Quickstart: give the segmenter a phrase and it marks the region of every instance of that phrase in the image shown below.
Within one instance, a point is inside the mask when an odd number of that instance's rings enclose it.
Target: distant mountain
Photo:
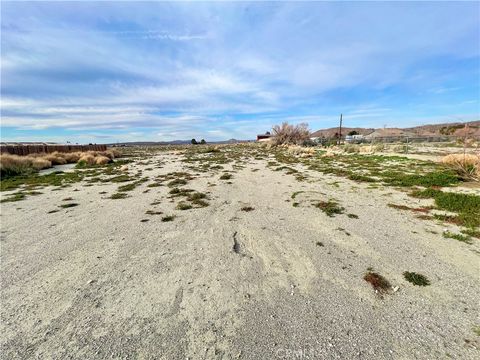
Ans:
[[[326,138],[333,137],[339,133],[339,127],[334,127],[336,128],[331,128],[319,130],[316,131],[311,134],[311,137],[328,137]],[[355,131],[359,134],[363,135],[367,135],[374,132],[376,130],[372,128],[356,128],[342,127],[342,136],[346,135],[350,132]]]
[[[465,123],[455,122],[454,123],[432,124],[406,128],[380,128],[376,129],[370,128],[342,128],[342,136],[347,135],[350,131],[355,131],[359,134],[371,137],[403,136],[440,136],[444,135],[459,136],[464,136]],[[339,127],[317,130],[310,135],[313,137],[334,137],[339,131]],[[468,122],[470,136],[480,136],[480,120]]]

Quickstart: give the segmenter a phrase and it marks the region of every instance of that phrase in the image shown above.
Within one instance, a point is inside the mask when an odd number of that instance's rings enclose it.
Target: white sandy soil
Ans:
[[[371,188],[367,185],[303,169],[309,178],[301,183],[283,171],[272,171],[265,160],[252,160],[242,169],[234,171],[231,181],[218,180],[222,172],[201,173],[190,170],[180,161],[181,155],[163,153],[154,157],[165,165],[129,165],[130,174],[143,168],[143,175],[151,178],[174,171],[187,171],[198,176],[183,187],[207,193],[210,206],[183,211],[174,209],[179,199],[169,200],[167,186],[148,188],[149,181],[132,190],[126,199],[109,199],[120,184],[95,184],[77,183],[61,190],[41,189],[43,193],[18,202],[3,203],[1,209],[1,342],[3,359],[324,359],[479,359],[480,338],[473,330],[479,326],[480,248],[478,239],[471,245],[441,237],[445,225],[416,218],[415,213],[387,207],[388,203],[416,206],[430,204],[429,200],[418,200],[392,188]],[[369,266],[385,277],[399,290],[381,298],[363,278]],[[310,204],[312,200],[326,200],[337,199],[346,212],[331,218]],[[407,282],[402,275],[405,270],[424,274],[431,282],[431,286],[419,287]],[[79,206],[67,209],[58,208],[68,196]],[[177,215],[173,222],[161,222],[164,215]],[[162,215],[147,215],[146,210],[162,211]],[[241,211],[246,205],[255,208],[249,212]],[[292,200],[292,193],[303,190]],[[359,215],[357,220],[346,215]]]

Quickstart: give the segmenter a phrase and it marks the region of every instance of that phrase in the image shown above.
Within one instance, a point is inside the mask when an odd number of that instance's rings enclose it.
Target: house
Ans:
[[[349,143],[362,142],[365,138],[365,136],[360,134],[356,134],[354,135],[347,135],[345,138],[345,142]]]
[[[257,137],[257,141],[267,141],[272,137],[271,133],[267,131],[265,134],[258,134]]]

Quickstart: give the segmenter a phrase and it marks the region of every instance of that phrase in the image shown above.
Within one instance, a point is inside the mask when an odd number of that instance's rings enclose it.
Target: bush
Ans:
[[[456,171],[458,175],[464,179],[469,180],[480,181],[480,156],[471,154],[465,154],[467,155],[459,154],[452,154],[444,157],[441,162],[445,165],[451,168]]]
[[[2,154],[0,157],[0,171],[1,177],[7,177],[19,175],[23,175],[35,172],[42,169],[51,167],[53,165],[49,160],[37,157],[29,156],[22,156],[7,154]]]
[[[95,151],[64,153],[60,152],[31,154],[30,155],[22,156],[10,154],[1,154],[0,159],[0,172],[2,177],[8,177],[20,175],[27,175],[38,171],[42,169],[49,168],[53,165],[61,165],[69,163],[78,163],[77,167],[84,167],[98,165],[103,165],[112,162],[115,157],[119,155],[118,151],[111,149],[99,152]]]
[[[409,282],[417,286],[426,286],[430,285],[430,282],[426,276],[413,272],[407,272],[407,271],[403,273],[404,278]]]
[[[308,124],[304,123],[299,124],[295,125],[291,125],[285,122],[280,125],[273,126],[272,131],[273,133],[272,142],[274,145],[289,144],[293,144],[300,145],[310,140],[310,132],[308,128]]]

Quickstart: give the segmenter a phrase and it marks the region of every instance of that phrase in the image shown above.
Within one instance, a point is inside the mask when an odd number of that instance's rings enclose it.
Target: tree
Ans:
[[[191,141],[191,144],[195,145],[199,144],[198,143],[194,137]]]
[[[360,134],[356,131],[354,129],[352,132],[351,130],[348,134],[349,136],[358,135]]]
[[[200,144],[206,144],[206,141],[203,139],[201,139]]]
[[[310,132],[308,128],[308,124],[304,123],[299,124],[295,125],[291,125],[285,122],[280,125],[276,125],[272,127],[273,136],[272,141],[274,145],[287,144],[294,144],[301,145],[310,139]]]

